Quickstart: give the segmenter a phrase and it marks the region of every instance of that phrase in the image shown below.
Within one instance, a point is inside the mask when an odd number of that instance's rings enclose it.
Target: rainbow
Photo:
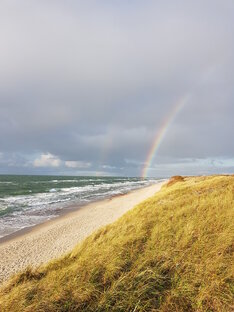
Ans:
[[[178,100],[163,122],[160,128],[157,132],[155,138],[147,156],[144,167],[142,171],[142,178],[146,178],[151,165],[156,154],[167,132],[174,120],[178,114],[189,100],[190,96],[189,94],[186,94]]]

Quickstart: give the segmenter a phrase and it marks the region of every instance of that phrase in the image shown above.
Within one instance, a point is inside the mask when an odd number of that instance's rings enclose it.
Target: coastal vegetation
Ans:
[[[73,249],[69,254],[36,269],[29,268],[23,272],[15,276],[2,287],[0,293],[0,311],[44,311],[48,312],[59,311],[95,311],[99,312],[108,311],[223,311],[233,311],[233,264],[234,230],[233,226],[234,214],[234,176],[184,177],[173,177],[156,195],[137,206],[115,222],[98,230]]]

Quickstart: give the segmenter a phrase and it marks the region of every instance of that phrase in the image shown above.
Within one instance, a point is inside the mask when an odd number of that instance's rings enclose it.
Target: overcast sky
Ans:
[[[32,174],[103,175],[139,176],[141,172],[155,138],[163,122],[178,101],[185,95],[189,95],[189,100],[170,125],[148,172],[150,176],[165,176],[179,174],[234,173],[234,142],[233,138],[234,102],[234,0],[178,0],[174,1],[102,0],[97,1],[59,0],[0,0],[0,173]]]

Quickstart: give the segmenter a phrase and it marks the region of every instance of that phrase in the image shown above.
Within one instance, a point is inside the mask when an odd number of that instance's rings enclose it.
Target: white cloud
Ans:
[[[118,167],[114,166],[107,165],[103,165],[102,168],[105,169],[120,169]]]
[[[41,156],[39,158],[35,159],[33,163],[34,167],[59,167],[61,165],[61,161],[58,157],[53,155],[49,153],[45,154],[41,154]]]
[[[65,166],[69,168],[88,168],[92,165],[91,164],[90,162],[78,161],[65,161]]]

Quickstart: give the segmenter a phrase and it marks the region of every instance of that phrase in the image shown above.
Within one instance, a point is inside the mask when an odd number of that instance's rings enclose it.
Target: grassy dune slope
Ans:
[[[28,270],[18,275],[13,279],[0,292],[0,311],[129,311],[233,311],[233,252],[234,230],[233,226],[234,214],[234,176],[218,176],[216,177],[204,177],[176,179],[152,198],[142,203],[126,214],[116,222],[103,228],[92,235],[65,257],[52,262],[36,271]]]

